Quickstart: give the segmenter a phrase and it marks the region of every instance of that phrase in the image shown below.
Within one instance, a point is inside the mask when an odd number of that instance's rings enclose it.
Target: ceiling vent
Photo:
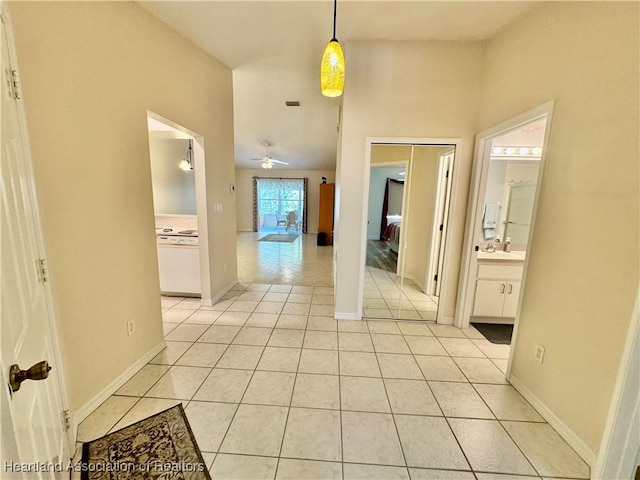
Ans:
[[[298,107],[301,105],[300,102],[301,101],[285,101],[285,105],[288,107]]]

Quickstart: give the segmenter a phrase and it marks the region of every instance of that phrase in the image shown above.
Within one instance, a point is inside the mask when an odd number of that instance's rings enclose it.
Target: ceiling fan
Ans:
[[[254,161],[258,161],[262,162],[261,165],[263,169],[269,169],[273,168],[274,164],[279,164],[286,165],[290,164],[287,162],[281,161],[274,158],[268,153],[268,148],[273,145],[266,140],[263,144],[265,147],[266,152],[265,156],[259,159],[251,159]]]

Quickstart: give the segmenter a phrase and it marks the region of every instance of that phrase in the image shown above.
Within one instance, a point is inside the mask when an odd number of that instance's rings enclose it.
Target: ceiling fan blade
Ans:
[[[271,158],[270,161],[274,163],[278,163],[280,164],[287,165],[290,163],[282,161]]]

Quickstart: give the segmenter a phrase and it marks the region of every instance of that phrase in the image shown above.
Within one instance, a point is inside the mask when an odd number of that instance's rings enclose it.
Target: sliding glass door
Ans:
[[[262,178],[255,178],[256,200],[254,206],[254,226],[256,231],[272,231],[285,230],[287,216],[294,211],[299,225],[305,225],[304,219],[306,212],[306,179]]]

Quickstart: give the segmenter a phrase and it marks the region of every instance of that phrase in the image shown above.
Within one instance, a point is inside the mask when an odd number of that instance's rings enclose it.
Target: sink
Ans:
[[[509,252],[497,251],[493,252],[479,251],[477,253],[477,260],[504,260],[523,261],[526,255],[526,251],[515,251]]]

